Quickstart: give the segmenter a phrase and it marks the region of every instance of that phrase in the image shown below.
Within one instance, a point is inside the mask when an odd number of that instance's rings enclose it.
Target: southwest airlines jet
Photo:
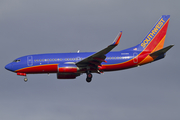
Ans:
[[[170,45],[164,48],[163,47],[166,36],[170,15],[163,15],[157,22],[147,35],[142,41],[142,42],[135,46],[121,51],[117,51],[109,52],[119,44],[120,39],[122,35],[122,31],[119,33],[112,44],[98,52],[93,52],[61,53],[38,54],[24,56],[16,59],[12,62],[6,65],[5,68],[10,71],[14,72],[21,76],[25,76],[24,80],[25,82],[28,80],[26,76],[28,74],[53,73],[57,73],[57,79],[74,79],[84,73],[87,74],[86,82],[91,82],[92,78],[92,73],[98,73],[100,74],[104,72],[110,71],[121,70],[135,67],[156,61],[165,57],[165,53],[174,45]]]

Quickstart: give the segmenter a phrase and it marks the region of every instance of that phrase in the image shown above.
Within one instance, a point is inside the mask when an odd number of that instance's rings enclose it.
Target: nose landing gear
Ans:
[[[25,76],[24,81],[25,82],[29,81],[28,80]]]
[[[26,73],[17,73],[17,75],[24,76],[25,76],[24,81],[27,82],[28,80],[26,76]]]

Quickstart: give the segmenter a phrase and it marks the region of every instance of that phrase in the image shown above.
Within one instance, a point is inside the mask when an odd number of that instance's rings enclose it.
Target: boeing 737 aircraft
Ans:
[[[98,73],[100,74],[104,72],[110,71],[121,70],[135,67],[156,61],[165,57],[165,53],[174,45],[170,45],[164,48],[163,48],[167,30],[170,17],[170,15],[162,15],[162,16],[150,31],[140,44],[121,51],[117,51],[109,52],[118,45],[122,34],[122,32],[119,33],[112,44],[98,52],[91,52],[63,53],[41,54],[37,54],[20,57],[5,66],[5,69],[16,73],[21,76],[25,76],[24,80],[25,82],[28,80],[26,76],[27,74],[50,73],[57,73],[57,79],[74,79],[84,73],[88,74],[87,75],[86,81],[91,83],[92,77],[92,73]]]

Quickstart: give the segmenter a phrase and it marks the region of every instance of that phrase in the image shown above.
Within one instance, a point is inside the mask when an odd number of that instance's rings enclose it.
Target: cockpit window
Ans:
[[[18,60],[14,60],[13,62],[20,62],[19,58]]]

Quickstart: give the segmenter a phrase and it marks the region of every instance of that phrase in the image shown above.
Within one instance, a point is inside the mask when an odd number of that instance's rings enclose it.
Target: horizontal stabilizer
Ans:
[[[151,57],[156,56],[162,55],[162,54],[166,53],[169,49],[173,47],[175,45],[170,45],[164,48],[154,52],[150,54]]]

